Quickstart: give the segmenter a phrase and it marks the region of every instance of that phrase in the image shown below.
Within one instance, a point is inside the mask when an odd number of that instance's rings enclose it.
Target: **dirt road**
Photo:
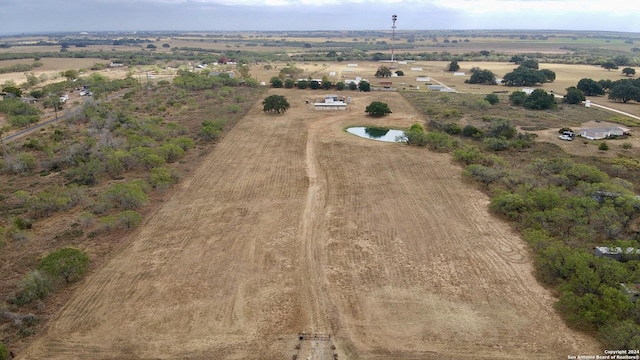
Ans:
[[[523,241],[503,222],[495,219],[487,212],[488,198],[461,179],[462,169],[451,163],[450,156],[397,144],[362,139],[342,131],[348,125],[387,125],[401,127],[423,120],[398,93],[355,93],[352,111],[337,113],[315,112],[304,105],[309,91],[270,90],[286,96],[293,107],[284,115],[264,115],[258,103],[164,205],[133,235],[130,244],[89,277],[48,328],[18,359],[292,359],[299,331],[329,333],[341,359],[566,359],[568,355],[602,353],[593,339],[568,329],[553,309],[554,298],[532,276],[532,259]],[[394,113],[382,120],[364,117],[364,107],[374,100],[386,101]]]

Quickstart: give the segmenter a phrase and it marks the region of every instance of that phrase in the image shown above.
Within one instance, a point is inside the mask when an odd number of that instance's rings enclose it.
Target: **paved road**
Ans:
[[[600,108],[614,112],[630,117],[635,119],[640,120],[640,116],[638,116],[609,107],[602,105],[596,104],[591,101],[590,105],[596,107]],[[564,95],[562,95],[554,94],[555,98],[564,98]],[[586,102],[582,102],[583,104]]]

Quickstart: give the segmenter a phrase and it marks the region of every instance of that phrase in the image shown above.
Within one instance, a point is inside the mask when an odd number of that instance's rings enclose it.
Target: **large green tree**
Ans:
[[[453,72],[457,71],[461,68],[460,67],[457,60],[456,61],[455,59],[451,61],[448,68],[448,71]]]
[[[612,59],[601,64],[601,66],[609,71],[612,69],[617,70],[619,67]]]
[[[584,78],[580,80],[577,85],[576,88],[582,91],[585,96],[589,96],[604,95],[605,92],[602,86],[597,82],[590,78]]]
[[[380,66],[377,70],[375,74],[376,79],[377,78],[384,77],[388,77],[392,76],[392,72],[391,71],[388,67],[384,66]]]
[[[569,104],[580,104],[581,102],[586,100],[584,93],[580,90],[575,87],[571,86],[572,87],[566,88],[567,92],[563,98],[563,102]]]
[[[640,88],[627,83],[617,85],[613,86],[610,91],[608,97],[610,100],[619,101],[626,103],[631,100],[638,101],[640,102]]]
[[[290,105],[285,97],[281,95],[271,95],[266,98],[262,101],[263,107],[263,111],[268,112],[283,113],[290,108]]]
[[[503,83],[508,86],[533,86],[547,82],[548,80],[547,76],[544,72],[526,67],[520,66],[513,71],[504,75]]]
[[[367,92],[371,91],[371,87],[369,82],[362,80],[358,83],[358,89],[363,92]]]
[[[535,89],[527,98],[524,103],[523,106],[530,109],[539,110],[553,109],[556,108],[555,95],[548,93],[542,89]]]
[[[465,83],[474,84],[485,84],[492,85],[496,83],[496,79],[494,73],[489,70],[483,70],[479,68],[475,67],[471,69],[471,75],[470,79],[465,80]]]
[[[272,77],[270,80],[271,86],[275,88],[282,88],[283,86],[283,80],[278,77]],[[289,80],[291,79],[286,79]]]
[[[371,103],[366,107],[365,112],[372,116],[376,116],[377,117],[386,115],[392,112],[389,108],[387,104],[382,102],[376,101],[375,101]]]
[[[626,67],[622,69],[622,73],[627,76],[631,76],[635,75],[636,72],[635,69],[628,67]]]

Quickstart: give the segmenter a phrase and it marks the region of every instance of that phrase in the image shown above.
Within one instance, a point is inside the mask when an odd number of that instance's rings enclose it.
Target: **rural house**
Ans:
[[[579,136],[584,137],[588,139],[593,140],[605,139],[614,136],[621,136],[630,134],[630,129],[617,126],[617,127],[588,128],[578,130]]]

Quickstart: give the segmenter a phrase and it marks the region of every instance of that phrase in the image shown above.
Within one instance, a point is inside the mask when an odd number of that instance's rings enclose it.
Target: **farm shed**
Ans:
[[[337,110],[347,110],[347,103],[343,102],[344,98],[345,97],[336,95],[328,95],[324,97],[324,102],[314,102],[314,110],[332,111]]]
[[[347,110],[347,105],[345,102],[339,101],[333,101],[335,102],[315,103],[314,104],[314,110],[331,111],[336,111]]]
[[[621,127],[604,127],[600,128],[587,128],[578,130],[578,135],[586,138],[592,140],[605,139],[614,136],[622,136],[630,133],[630,129],[625,128]]]
[[[605,257],[620,261],[621,260],[629,260],[633,258],[640,258],[640,249],[637,249],[630,247],[623,249],[620,247],[595,247],[594,251],[594,255],[598,257]]]
[[[431,81],[430,77],[417,77],[416,80],[418,82],[429,82]]]

